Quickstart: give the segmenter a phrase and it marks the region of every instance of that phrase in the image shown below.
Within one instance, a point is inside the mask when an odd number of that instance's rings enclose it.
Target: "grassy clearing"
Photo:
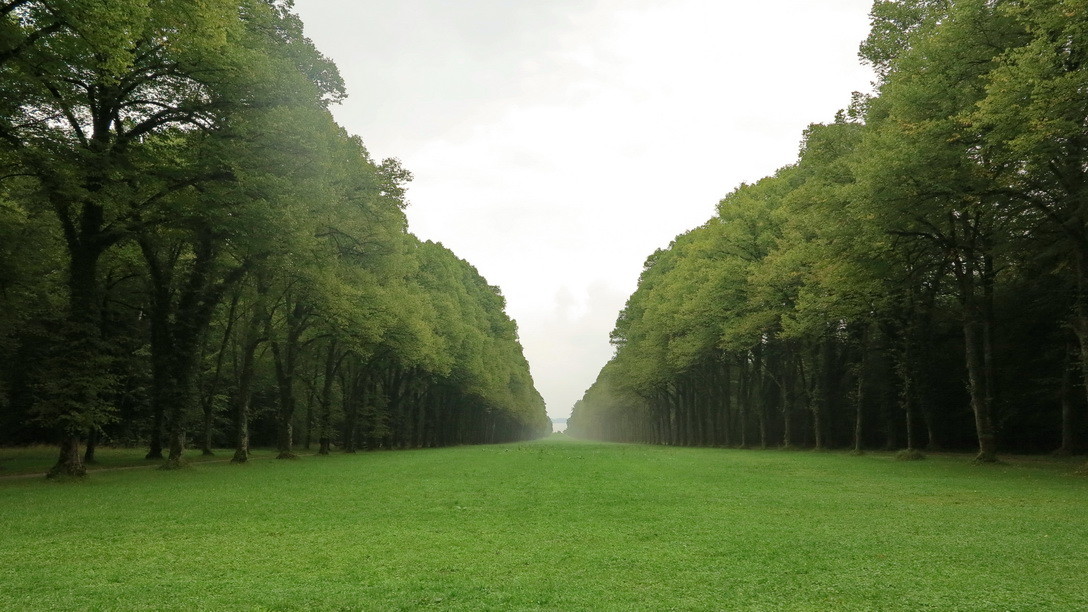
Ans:
[[[764,609],[787,610],[1088,610],[1088,583],[1083,579],[1088,553],[1088,478],[1071,475],[1071,464],[1035,460],[997,466],[973,466],[957,456],[903,463],[888,455],[686,449],[571,442],[560,438],[537,443],[308,458],[297,461],[261,461],[242,466],[211,462],[170,474],[152,470],[102,472],[79,484],[20,479],[0,481],[0,609],[341,610],[655,610]]]

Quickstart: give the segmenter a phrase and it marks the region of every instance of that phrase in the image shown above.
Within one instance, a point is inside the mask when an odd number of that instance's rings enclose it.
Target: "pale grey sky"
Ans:
[[[501,286],[550,416],[565,416],[613,353],[607,337],[649,254],[712,216],[716,202],[742,182],[753,182],[795,160],[803,129],[810,123],[830,121],[854,91],[868,91],[873,74],[856,60],[857,46],[867,33],[870,0],[456,0],[296,0],[296,9],[318,48],[337,63],[347,83],[349,99],[333,111],[344,128],[361,136],[375,158],[398,157],[416,177],[408,192],[410,230],[421,238],[439,241],[476,266],[491,284]]]

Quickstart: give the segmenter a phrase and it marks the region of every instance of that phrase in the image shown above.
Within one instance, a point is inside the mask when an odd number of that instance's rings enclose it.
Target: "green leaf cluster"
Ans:
[[[0,4],[0,345],[3,355],[0,442],[27,442],[63,438],[57,473],[79,473],[79,442],[144,443],[176,468],[190,432],[207,450],[230,439],[244,461],[252,434],[290,457],[295,429],[320,438],[323,445],[399,447],[518,439],[543,434],[550,428],[500,293],[467,264],[437,244],[421,243],[407,232],[405,189],[412,176],[396,159],[374,161],[361,141],[338,126],[327,109],[346,95],[337,67],[313,46],[290,2],[17,0]]]
[[[879,81],[874,96],[855,94],[853,104],[829,124],[813,124],[805,133],[797,162],[752,185],[742,185],[720,202],[717,216],[653,255],[612,336],[618,351],[575,410],[569,429],[584,436],[684,444],[783,445],[916,447],[978,444],[979,460],[994,461],[998,448],[1071,451],[1083,444],[1084,379],[1075,373],[1088,371],[1088,141],[1088,5],[1082,2],[1047,0],[1017,2],[882,0],[873,3],[871,34],[861,46],[861,57],[876,69]]]

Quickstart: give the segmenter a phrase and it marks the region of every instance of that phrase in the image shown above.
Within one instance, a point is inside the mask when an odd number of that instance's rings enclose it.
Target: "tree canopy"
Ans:
[[[1088,6],[1081,2],[1027,0],[1022,2],[879,0],[873,4],[871,34],[861,46],[861,58],[875,68],[878,79],[874,95],[854,94],[852,104],[828,124],[813,124],[805,133],[797,162],[754,184],[743,185],[720,202],[717,216],[652,256],[612,335],[617,353],[575,408],[567,430],[586,437],[665,443],[906,449],[905,456],[917,456],[919,448],[977,447],[979,461],[996,461],[999,450],[1076,452],[1083,449],[1088,361],[1088,242],[1086,207],[1088,120],[1084,62],[1088,48]]]
[[[361,140],[338,127],[327,109],[346,95],[337,67],[313,47],[289,1],[117,2],[15,0],[0,5],[0,364],[0,443],[59,442],[61,453],[53,474],[80,475],[98,443],[143,444],[168,467],[180,467],[188,435],[210,453],[213,446],[234,445],[236,461],[246,461],[251,436],[291,457],[300,431],[305,447],[398,448],[512,440],[542,435],[551,429],[500,292],[463,261],[437,243],[422,243],[407,231],[405,189],[412,175],[394,159],[374,161]]]

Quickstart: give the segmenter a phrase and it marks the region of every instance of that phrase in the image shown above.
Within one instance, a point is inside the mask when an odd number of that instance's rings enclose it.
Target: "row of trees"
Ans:
[[[809,127],[797,162],[754,184],[742,186],[720,201],[716,217],[652,255],[611,336],[617,352],[575,408],[567,430],[578,436],[672,444],[904,448],[977,446],[979,461],[995,461],[999,449],[1079,451],[1085,431],[1085,381],[1088,377],[1088,3],[1083,0],[879,0],[872,6],[872,29],[860,53],[879,75],[875,96],[860,96],[830,124]]]
[[[188,432],[194,432],[207,453],[213,445],[232,444],[235,461],[246,461],[251,438],[291,457],[296,429],[326,453],[335,442],[347,451],[509,440],[541,435],[551,430],[500,291],[440,244],[420,241],[406,231],[404,186],[411,176],[395,160],[373,161],[359,139],[347,134],[332,119],[327,107],[345,96],[338,69],[312,46],[288,0],[116,0],[8,0],[0,3],[0,394],[0,444],[61,440],[55,474],[81,474],[99,441],[150,445],[148,457],[164,457],[167,466],[180,466]]]

